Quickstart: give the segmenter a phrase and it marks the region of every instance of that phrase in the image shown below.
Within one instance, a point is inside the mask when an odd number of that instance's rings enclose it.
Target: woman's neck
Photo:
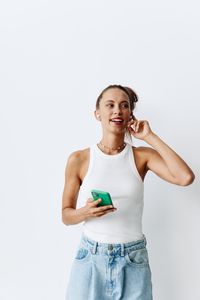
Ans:
[[[98,147],[104,152],[108,154],[116,154],[120,152],[124,149],[125,145],[126,145],[124,141],[124,136],[103,136],[100,140],[98,144]]]

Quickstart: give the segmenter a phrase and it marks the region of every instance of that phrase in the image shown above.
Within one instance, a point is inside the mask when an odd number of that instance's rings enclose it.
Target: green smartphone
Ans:
[[[96,200],[100,198],[103,200],[96,206],[98,206],[113,205],[114,208],[114,206],[110,195],[109,193],[104,191],[98,190],[93,189],[92,191],[91,189],[91,193],[94,200]]]

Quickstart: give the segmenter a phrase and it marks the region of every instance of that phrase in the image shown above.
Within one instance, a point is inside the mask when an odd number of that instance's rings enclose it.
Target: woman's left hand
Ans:
[[[147,120],[139,120],[135,119],[128,122],[127,127],[128,131],[136,138],[143,140],[145,140],[145,138],[153,133]]]

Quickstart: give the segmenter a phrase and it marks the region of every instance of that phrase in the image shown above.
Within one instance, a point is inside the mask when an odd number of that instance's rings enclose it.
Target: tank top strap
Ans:
[[[95,161],[95,144],[91,144],[93,145],[90,145],[89,150],[89,158],[88,169],[82,183],[86,181],[90,175],[91,172]],[[82,188],[82,184],[80,188],[81,190]]]
[[[128,144],[128,149],[130,166],[135,174],[142,183],[143,183],[142,179],[140,175],[136,165],[135,154],[133,148],[134,147],[130,144]]]

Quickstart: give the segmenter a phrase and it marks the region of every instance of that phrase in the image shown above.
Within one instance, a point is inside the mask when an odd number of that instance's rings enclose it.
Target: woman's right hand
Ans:
[[[98,204],[102,201],[101,199],[93,200],[92,198],[88,198],[84,207],[82,207],[82,211],[85,216],[85,219],[92,217],[99,217],[104,215],[110,212],[116,211],[117,208],[115,208],[111,205],[101,206],[97,207]]]

